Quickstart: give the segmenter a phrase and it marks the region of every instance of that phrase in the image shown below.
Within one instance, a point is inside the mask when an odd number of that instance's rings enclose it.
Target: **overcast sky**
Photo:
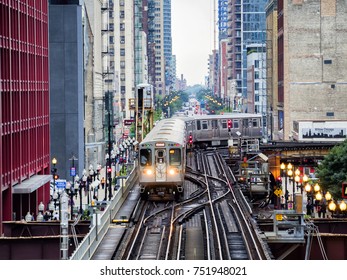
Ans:
[[[204,84],[204,78],[208,72],[208,55],[212,53],[214,41],[213,32],[213,0],[171,0],[172,10],[172,33],[173,55],[176,55],[177,75],[179,77],[183,74],[189,85],[200,84]]]

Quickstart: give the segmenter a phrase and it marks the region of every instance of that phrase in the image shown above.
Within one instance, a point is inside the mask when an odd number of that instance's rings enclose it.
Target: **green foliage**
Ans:
[[[316,173],[320,179],[320,183],[323,189],[329,191],[335,199],[341,198],[342,182],[346,181],[347,169],[347,139],[344,142],[332,148],[328,155],[324,159],[318,166]]]

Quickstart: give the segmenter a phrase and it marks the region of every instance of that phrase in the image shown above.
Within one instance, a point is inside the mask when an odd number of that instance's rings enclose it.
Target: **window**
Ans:
[[[140,152],[140,165],[143,166],[151,166],[152,164],[152,151],[149,149],[141,149]]]
[[[332,60],[324,60],[324,64],[332,64]]]
[[[177,166],[181,165],[181,156],[180,149],[170,149],[169,152],[169,164],[172,166]]]
[[[120,56],[125,56],[125,50],[126,49],[122,48],[120,50]]]
[[[120,36],[120,42],[121,44],[125,44],[125,36]]]
[[[125,61],[120,61],[120,68],[123,69],[125,68]]]
[[[201,130],[201,124],[199,119],[197,122],[197,130]]]
[[[254,74],[254,79],[259,79],[259,71],[255,71]]]
[[[243,119],[243,128],[248,128],[249,124],[249,120],[247,119]]]
[[[120,30],[123,31],[125,30],[125,23],[120,23]]]
[[[239,128],[239,120],[233,120],[233,127],[235,128]]]
[[[254,127],[258,127],[259,125],[258,119],[252,119],[252,126]]]
[[[212,129],[218,129],[218,121],[216,120],[212,120]]]
[[[207,130],[208,128],[208,121],[204,120],[200,122],[202,122],[202,128],[203,130]]]
[[[227,128],[227,120],[223,120],[221,121],[222,125],[222,128],[225,129]]]

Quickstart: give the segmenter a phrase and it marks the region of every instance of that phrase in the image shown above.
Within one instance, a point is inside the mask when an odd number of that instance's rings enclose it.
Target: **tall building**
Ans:
[[[267,107],[266,84],[266,52],[265,45],[259,44],[251,44],[247,46],[247,67],[248,65],[247,74],[247,112],[261,114],[263,118],[262,128],[263,130],[263,138],[268,140],[267,133],[267,128],[266,124],[267,116]]]
[[[164,39],[164,0],[148,0],[148,43],[149,69],[150,81],[153,81],[154,90],[155,94],[164,95],[166,87],[165,82],[165,68]]]
[[[72,0],[66,1],[60,0],[51,0],[49,7],[49,39],[50,61],[49,73],[50,75],[50,111],[51,127],[50,131],[51,141],[51,156],[57,159],[57,167],[60,178],[72,181],[74,173],[70,173],[70,168],[74,167],[77,175],[81,176],[84,165],[85,154],[84,151],[84,99],[83,46],[82,7],[77,0]]]
[[[279,116],[278,112],[279,108],[278,95],[278,62],[277,31],[277,0],[270,0],[266,7],[266,30],[267,34],[266,47],[266,84],[267,108],[267,119],[269,140],[279,140],[278,131],[282,129],[279,125]]]
[[[219,40],[221,40],[227,38],[228,20],[228,1],[226,0],[218,0],[218,34]]]
[[[115,64],[115,72],[119,73],[120,101],[119,105],[121,121],[125,118],[130,118],[129,103],[129,99],[135,97],[135,60],[134,51],[135,49],[134,44],[135,40],[134,27],[134,5],[134,1],[118,0],[113,0],[114,10],[114,42]]]
[[[163,0],[163,43],[165,62],[165,81],[166,93],[168,94],[171,90],[173,86],[173,77],[174,79],[172,64],[172,44],[171,23],[171,0]]]
[[[260,43],[261,44],[265,44],[266,40],[265,21],[265,5],[268,0],[229,0],[228,12],[229,12],[228,25],[229,51],[228,49],[229,72],[228,79],[236,82],[236,87],[238,95],[237,98],[241,96],[244,101],[242,110],[246,112],[247,108],[246,103],[247,97],[247,45]]]
[[[37,215],[39,202],[43,202],[46,206],[50,198],[50,181],[52,177],[50,173],[50,115],[49,92],[48,5],[47,0],[25,1],[12,1],[0,0],[0,13],[1,17],[0,36],[0,133],[0,236],[3,232],[3,222],[23,219],[28,212]]]
[[[297,131],[302,121],[322,122],[320,126],[323,130],[326,122],[335,122],[347,119],[347,112],[345,104],[347,104],[347,19],[346,1],[339,0],[306,1],[302,0],[290,1],[278,0],[278,7],[278,78],[278,103],[283,102],[283,111],[279,110],[279,126],[283,123],[283,130],[279,132],[279,136],[286,140],[295,138],[303,131]]]
[[[104,121],[105,117],[104,102],[105,89],[111,91],[113,86],[111,74],[112,70],[104,66],[105,62],[105,55],[104,51],[107,50],[108,45],[104,44],[104,39],[105,30],[109,29],[108,22],[108,14],[104,0],[103,2],[90,0],[85,0],[82,6],[83,50],[83,90],[84,100],[79,108],[83,114],[84,122],[85,159],[84,166],[87,170],[91,164],[95,170],[98,164],[102,164],[105,157],[105,140]]]

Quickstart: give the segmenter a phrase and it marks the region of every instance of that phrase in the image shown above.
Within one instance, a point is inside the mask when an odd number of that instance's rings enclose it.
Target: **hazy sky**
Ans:
[[[200,84],[204,84],[204,78],[208,72],[208,55],[212,53],[214,41],[213,30],[213,0],[171,0],[172,12],[172,33],[173,55],[176,55],[177,75],[179,77],[183,74],[189,85]]]

